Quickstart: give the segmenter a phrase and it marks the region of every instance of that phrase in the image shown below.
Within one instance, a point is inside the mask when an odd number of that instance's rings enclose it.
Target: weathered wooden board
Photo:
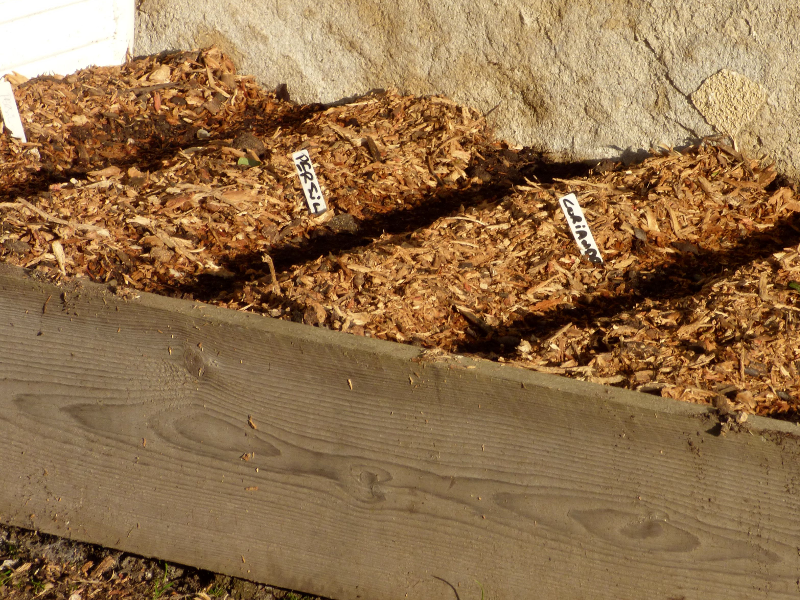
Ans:
[[[751,433],[711,434],[714,421],[704,408],[467,359],[425,360],[417,349],[151,295],[127,301],[89,285],[60,289],[0,265],[0,521],[340,599],[478,599],[482,584],[487,598],[632,599],[796,598],[800,592],[800,446],[793,424],[751,418]]]

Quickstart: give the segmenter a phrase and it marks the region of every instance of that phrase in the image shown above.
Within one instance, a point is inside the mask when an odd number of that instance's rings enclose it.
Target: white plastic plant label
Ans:
[[[309,211],[314,215],[320,215],[326,211],[327,207],[307,149],[292,153],[292,156],[304,193]]]
[[[2,118],[5,125],[10,131],[12,136],[19,139],[25,144],[27,141],[18,110],[17,105],[11,84],[5,80],[0,80],[0,112],[2,112]]]
[[[599,249],[593,237],[583,212],[574,193],[571,193],[560,198],[559,202],[566,218],[574,238],[580,250],[581,254],[593,263],[602,264],[603,262]]]

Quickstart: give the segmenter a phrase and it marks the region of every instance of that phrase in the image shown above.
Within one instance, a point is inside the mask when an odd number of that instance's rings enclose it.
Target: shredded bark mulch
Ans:
[[[686,149],[659,148],[640,165],[603,162],[595,167],[553,162],[540,152],[495,140],[482,114],[441,97],[413,97],[381,90],[336,106],[293,104],[284,88],[265,92],[250,77],[238,75],[229,59],[213,49],[139,58],[119,67],[85,69],[67,77],[12,78],[29,144],[0,135],[0,260],[40,271],[56,281],[78,277],[106,283],[123,295],[143,291],[196,300],[355,334],[416,344],[436,352],[466,353],[527,368],[694,402],[713,403],[726,410],[798,419],[800,402],[800,202],[794,186],[780,178],[771,165],[744,155],[717,138]],[[605,262],[597,265],[581,257],[557,201],[568,192],[576,192]],[[290,154],[308,149],[331,210],[318,217],[309,215]]]

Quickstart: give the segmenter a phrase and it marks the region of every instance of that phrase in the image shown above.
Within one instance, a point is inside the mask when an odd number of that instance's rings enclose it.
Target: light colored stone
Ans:
[[[141,54],[217,44],[232,57],[242,72],[252,74],[268,88],[286,82],[293,99],[303,102],[333,102],[378,88],[394,87],[412,94],[442,94],[487,113],[499,137],[571,159],[634,158],[660,144],[679,146],[715,132],[691,100],[691,95],[710,77],[724,69],[741,75],[762,88],[766,100],[753,116],[739,118],[738,145],[751,154],[767,153],[785,173],[800,177],[800,102],[796,83],[800,80],[800,4],[781,0],[610,0],[400,0],[390,3],[373,0],[250,0],[244,3],[203,0],[143,0],[139,3],[135,52]]]
[[[692,102],[707,122],[720,132],[728,135],[734,139],[742,127],[752,121],[758,111],[765,103],[767,95],[764,89],[756,83],[741,74],[723,69],[705,80],[701,86],[691,96]]]

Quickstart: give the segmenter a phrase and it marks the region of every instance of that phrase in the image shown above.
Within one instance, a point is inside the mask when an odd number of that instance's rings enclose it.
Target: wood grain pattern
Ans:
[[[417,349],[150,295],[126,302],[89,284],[62,290],[0,265],[0,521],[339,599],[479,599],[479,580],[489,598],[639,599],[794,598],[800,593],[800,446],[794,425],[753,418],[750,433],[710,434],[714,421],[701,407],[466,359],[427,361]]]

